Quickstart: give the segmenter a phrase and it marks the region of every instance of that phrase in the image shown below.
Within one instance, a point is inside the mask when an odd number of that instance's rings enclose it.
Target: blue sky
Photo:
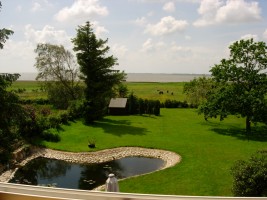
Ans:
[[[0,50],[0,72],[18,73],[29,72],[37,72],[34,66],[36,54],[34,53],[37,43],[44,43],[63,44],[67,49],[72,50],[71,38],[75,37],[77,27],[88,21],[94,24],[94,31],[97,37],[104,39],[108,38],[108,45],[111,49],[110,53],[118,58],[119,65],[115,69],[123,70],[127,73],[180,73],[207,74],[214,64],[219,63],[222,58],[227,58],[229,54],[228,47],[234,41],[253,37],[257,41],[267,42],[267,0],[261,0],[134,0],[28,0],[24,1],[18,0],[2,0],[2,9],[0,13],[0,28],[10,28],[15,32],[6,43],[3,50]]]

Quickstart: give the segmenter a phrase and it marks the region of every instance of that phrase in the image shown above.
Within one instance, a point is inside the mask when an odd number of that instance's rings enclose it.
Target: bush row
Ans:
[[[46,105],[50,104],[49,100],[48,99],[40,98],[38,99],[21,99],[20,98],[19,103],[23,105],[34,104],[42,105]]]
[[[149,115],[153,114],[157,116],[161,115],[160,114],[160,101],[158,100],[150,100],[139,98],[135,98],[130,96],[128,100],[128,114],[141,114],[139,115],[145,114],[149,114]]]
[[[48,141],[52,141],[56,142],[60,140],[60,136],[57,134],[49,132],[49,128],[50,130],[52,128],[57,130],[58,132],[60,129],[60,125],[62,124],[66,124],[69,122],[81,117],[82,113],[82,103],[76,102],[71,105],[68,110],[60,111],[58,113],[54,114],[48,107],[44,107],[40,109],[38,109],[35,107],[31,105],[26,105],[24,106],[25,110],[25,117],[20,127],[20,132],[23,137],[30,140],[35,139],[38,137],[40,137]]]
[[[160,115],[160,108],[196,108],[199,106],[197,105],[191,104],[186,101],[180,101],[167,99],[166,101],[162,103],[161,104],[159,100],[150,100],[139,98],[132,93],[128,96],[128,114],[151,114]]]
[[[196,108],[199,106],[197,105],[191,104],[186,101],[180,101],[167,99],[164,103],[161,103],[161,108]]]

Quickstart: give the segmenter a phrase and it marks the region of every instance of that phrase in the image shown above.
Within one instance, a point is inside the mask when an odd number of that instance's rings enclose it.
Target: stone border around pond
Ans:
[[[42,157],[54,159],[63,160],[70,162],[77,163],[100,163],[131,156],[141,156],[146,157],[159,158],[165,161],[165,166],[159,170],[162,170],[171,167],[175,165],[181,161],[181,156],[173,152],[169,151],[156,149],[152,149],[137,147],[122,147],[110,149],[102,150],[94,152],[84,152],[80,153],[66,152],[49,149],[34,147],[32,150],[33,154],[21,162],[17,168],[8,170],[0,175],[0,182],[8,182],[14,175],[19,166],[20,167],[23,166],[28,162],[33,159],[38,157]]]

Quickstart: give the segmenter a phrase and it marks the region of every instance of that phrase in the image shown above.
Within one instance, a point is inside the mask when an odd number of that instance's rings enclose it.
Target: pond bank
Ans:
[[[146,157],[159,158],[165,161],[165,165],[160,170],[176,165],[181,160],[181,156],[173,152],[168,151],[164,150],[155,149],[151,149],[136,147],[121,147],[112,149],[108,149],[94,152],[84,152],[80,153],[66,152],[49,149],[35,147],[31,150],[33,154],[22,161],[21,161],[17,168],[11,169],[6,171],[0,175],[0,182],[8,182],[13,176],[18,168],[25,165],[26,163],[35,158],[40,157],[62,160],[75,163],[100,163],[131,156],[141,156]]]

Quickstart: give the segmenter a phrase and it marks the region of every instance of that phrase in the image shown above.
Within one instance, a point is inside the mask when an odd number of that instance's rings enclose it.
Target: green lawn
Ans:
[[[104,119],[95,123],[90,126],[86,126],[80,121],[67,125],[62,126],[60,133],[62,140],[58,143],[43,142],[42,144],[50,148],[73,152],[86,151],[90,151],[87,146],[87,141],[92,138],[96,139],[97,150],[122,146],[138,146],[152,148],[164,149],[176,152],[182,156],[182,162],[174,167],[147,175],[129,179],[120,182],[120,190],[124,192],[166,194],[186,195],[231,196],[232,176],[231,178],[230,169],[234,162],[239,159],[247,159],[256,151],[267,147],[267,137],[255,135],[249,139],[243,135],[245,126],[245,120],[233,117],[227,118],[225,121],[211,120],[207,122],[192,109],[161,109],[161,116],[157,117],[153,116],[108,116]]]

